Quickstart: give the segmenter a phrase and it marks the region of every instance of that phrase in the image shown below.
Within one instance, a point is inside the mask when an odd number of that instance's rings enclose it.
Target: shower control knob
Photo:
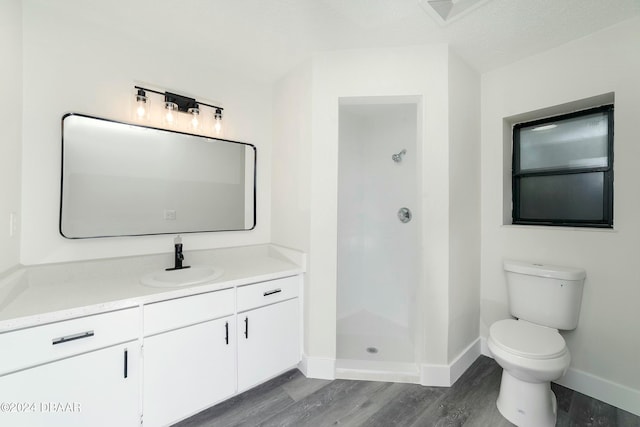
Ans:
[[[412,214],[409,208],[403,207],[399,209],[397,214],[399,219],[402,223],[406,223],[410,222],[412,218]]]

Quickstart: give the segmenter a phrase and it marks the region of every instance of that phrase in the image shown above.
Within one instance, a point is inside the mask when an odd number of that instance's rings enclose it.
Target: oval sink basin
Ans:
[[[178,270],[159,270],[148,274],[142,277],[140,281],[143,285],[154,287],[180,287],[198,284],[212,281],[222,276],[224,271],[220,268],[208,266],[191,266],[191,267]]]

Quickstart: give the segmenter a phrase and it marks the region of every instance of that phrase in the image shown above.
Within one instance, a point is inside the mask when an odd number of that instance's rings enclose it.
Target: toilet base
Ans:
[[[503,369],[499,395],[497,401],[497,407],[500,413],[509,421],[519,427],[554,427],[556,422],[557,410],[557,403],[555,395],[551,390],[549,382],[535,383],[531,383],[520,380],[516,378]]]

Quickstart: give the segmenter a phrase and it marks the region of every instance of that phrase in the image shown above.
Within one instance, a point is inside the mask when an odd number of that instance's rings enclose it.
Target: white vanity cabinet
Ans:
[[[235,360],[235,340],[234,289],[218,291],[144,305],[143,388],[143,426],[165,426],[194,414],[236,393]]]
[[[171,425],[297,366],[301,357],[301,323],[300,308],[302,276],[296,269],[285,273],[263,272],[258,276],[229,275],[228,281],[203,284],[187,288],[145,293],[131,285],[131,297],[57,311],[53,303],[49,311],[33,314],[31,319],[0,324],[6,330],[0,336],[0,427],[76,427],[95,426],[150,427]],[[41,301],[42,295],[35,292],[30,304]],[[85,289],[79,287],[75,289],[81,297]],[[95,310],[106,310],[97,315]]]
[[[301,358],[300,339],[299,290],[302,276],[293,276],[285,278],[239,287],[237,291],[238,373],[238,391],[243,391],[297,365]]]
[[[140,424],[139,391],[139,334],[135,327],[139,321],[139,309],[133,308],[44,325],[0,334],[0,405],[0,425],[5,426],[115,426],[133,426]]]

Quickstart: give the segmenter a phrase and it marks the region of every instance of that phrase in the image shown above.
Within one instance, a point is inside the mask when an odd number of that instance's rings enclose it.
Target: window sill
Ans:
[[[502,224],[500,228],[513,229],[520,229],[543,230],[556,230],[578,232],[585,232],[608,233],[618,233],[618,231],[615,227],[613,228],[584,227],[559,226],[541,225],[534,225],[512,224]]]

